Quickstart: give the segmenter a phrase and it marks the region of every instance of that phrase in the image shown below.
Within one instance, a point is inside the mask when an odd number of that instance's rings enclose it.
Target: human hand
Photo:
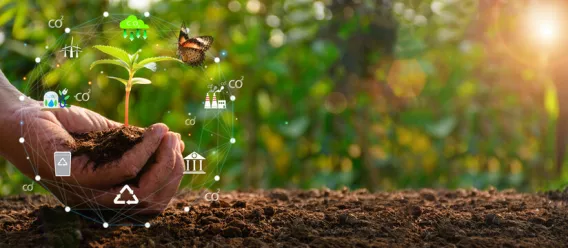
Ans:
[[[36,175],[41,175],[41,184],[71,208],[79,208],[92,207],[96,205],[107,208],[127,208],[132,213],[159,213],[164,209],[177,190],[183,174],[183,158],[181,153],[184,149],[184,145],[179,134],[168,131],[167,125],[162,124],[155,124],[146,129],[142,141],[129,150],[119,159],[99,166],[95,170],[94,163],[85,155],[73,156],[71,164],[71,177],[56,177],[53,153],[57,151],[70,151],[75,141],[69,133],[80,133],[105,130],[120,127],[122,124],[109,120],[98,114],[89,110],[74,106],[68,108],[51,111],[42,111],[39,103],[26,98],[24,105],[12,116],[21,116],[24,122],[23,127],[24,145],[30,157],[28,162],[23,155],[14,163],[23,173],[33,179]],[[113,201],[125,182],[134,178],[139,178],[138,186],[129,185],[139,200],[137,205],[116,205]],[[146,165],[147,161],[155,153],[155,162]]]

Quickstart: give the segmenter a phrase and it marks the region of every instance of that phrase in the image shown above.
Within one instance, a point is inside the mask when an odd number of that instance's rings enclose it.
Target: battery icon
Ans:
[[[54,152],[55,173],[56,176],[70,176],[71,172],[71,152],[67,151],[68,152]]]

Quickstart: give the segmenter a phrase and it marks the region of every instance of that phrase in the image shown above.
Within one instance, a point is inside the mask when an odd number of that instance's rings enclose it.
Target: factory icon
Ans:
[[[226,100],[217,100],[216,96],[216,92],[213,92],[212,101],[210,101],[210,96],[208,92],[206,96],[204,108],[207,109],[226,109]]]

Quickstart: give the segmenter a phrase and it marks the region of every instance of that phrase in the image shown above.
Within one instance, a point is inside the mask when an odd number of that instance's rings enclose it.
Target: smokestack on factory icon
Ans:
[[[216,93],[219,93],[223,88],[222,86],[221,90],[214,92],[213,93],[212,100],[210,103],[210,97],[209,93],[207,93],[204,106],[205,109],[226,109],[226,100],[217,100]]]

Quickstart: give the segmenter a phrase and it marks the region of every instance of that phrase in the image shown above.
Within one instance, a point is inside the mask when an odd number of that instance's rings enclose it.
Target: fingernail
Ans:
[[[169,143],[170,147],[178,149],[177,148],[176,143],[177,139],[178,138],[173,135],[169,135],[168,138],[169,138],[168,145]]]
[[[162,125],[157,125],[153,128],[157,130],[154,131],[160,136],[163,136],[167,131],[167,129]]]

